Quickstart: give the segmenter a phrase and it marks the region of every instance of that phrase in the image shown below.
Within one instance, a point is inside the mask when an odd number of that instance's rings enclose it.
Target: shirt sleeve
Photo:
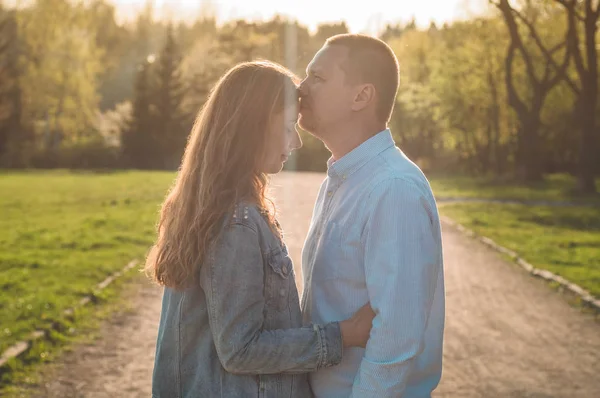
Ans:
[[[403,397],[414,366],[415,357],[423,350],[425,329],[429,318],[441,265],[440,257],[441,246],[434,223],[432,204],[416,184],[402,179],[392,179],[381,183],[372,191],[370,202],[372,209],[365,230],[365,247],[364,258],[366,282],[370,303],[376,314],[363,359],[353,385],[351,397],[378,397]]]

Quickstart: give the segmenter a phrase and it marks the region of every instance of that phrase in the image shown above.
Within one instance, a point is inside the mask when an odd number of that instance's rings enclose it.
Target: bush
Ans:
[[[121,166],[120,157],[120,151],[118,147],[108,146],[100,136],[81,143],[64,145],[56,149],[38,151],[32,156],[31,165],[36,168],[57,168],[80,169],[107,169],[118,168]]]

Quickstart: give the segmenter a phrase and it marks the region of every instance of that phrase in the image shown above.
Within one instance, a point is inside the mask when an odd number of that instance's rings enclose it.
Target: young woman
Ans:
[[[323,367],[336,365],[341,361],[343,346],[365,346],[374,314],[368,305],[359,310],[351,319],[322,325],[303,326],[293,268],[271,201],[266,196],[269,175],[280,172],[291,151],[302,145],[295,126],[298,113],[298,101],[295,77],[283,67],[269,62],[250,62],[238,65],[226,73],[216,85],[198,116],[187,146],[177,179],[162,207],[157,240],[147,259],[146,269],[154,280],[165,286],[154,368],[152,394],[156,398],[193,397],[311,397],[306,373]]]

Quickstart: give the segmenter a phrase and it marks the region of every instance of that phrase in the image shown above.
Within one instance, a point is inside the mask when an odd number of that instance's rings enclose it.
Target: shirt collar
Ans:
[[[338,178],[345,179],[383,151],[395,145],[393,138],[389,129],[385,129],[367,140],[338,160],[334,160],[331,156],[327,163],[328,169],[327,173],[329,177],[333,179]]]

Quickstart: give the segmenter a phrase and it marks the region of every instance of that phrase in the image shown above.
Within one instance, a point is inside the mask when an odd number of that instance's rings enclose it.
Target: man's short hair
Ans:
[[[343,68],[349,81],[353,83],[372,83],[377,93],[378,100],[376,112],[379,119],[385,123],[389,122],[394,106],[399,84],[399,67],[397,58],[392,49],[380,39],[370,36],[358,34],[340,34],[328,38],[325,44],[342,46],[348,49],[348,58]]]

